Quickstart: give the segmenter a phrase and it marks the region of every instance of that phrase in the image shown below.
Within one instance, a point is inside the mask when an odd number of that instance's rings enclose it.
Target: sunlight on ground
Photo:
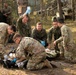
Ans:
[[[70,74],[75,75],[76,75],[76,69],[67,68],[65,69],[64,70],[64,71]]]

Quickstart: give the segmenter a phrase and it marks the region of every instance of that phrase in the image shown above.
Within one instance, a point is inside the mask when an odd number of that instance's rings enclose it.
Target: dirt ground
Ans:
[[[66,63],[63,61],[57,60],[59,61],[51,61],[54,62],[57,66],[57,68],[49,69],[48,68],[40,70],[34,71],[29,71],[24,69],[20,70],[16,69],[5,69],[4,67],[0,66],[0,75],[76,75],[76,64],[72,64]]]
[[[8,69],[4,68],[1,64],[0,67],[0,75],[76,75],[76,64],[72,64],[64,62],[64,60],[57,60],[53,61],[50,61],[53,63],[58,67],[56,68],[49,69],[47,68],[35,71],[29,71],[24,69],[20,70],[21,69]],[[71,29],[73,33],[74,39],[75,41],[76,39],[76,24],[75,26],[76,22],[72,23],[74,24],[70,23],[69,26]],[[14,45],[12,44],[10,45],[8,45],[6,49],[7,50],[8,50],[12,47],[10,46],[16,47],[15,43]]]

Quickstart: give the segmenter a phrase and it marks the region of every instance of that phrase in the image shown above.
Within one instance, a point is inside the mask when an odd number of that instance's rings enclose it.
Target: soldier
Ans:
[[[5,51],[4,50],[4,45],[5,47],[8,41],[8,37],[11,33],[12,34],[16,32],[16,30],[15,26],[9,26],[8,24],[4,23],[1,22],[0,25],[0,52],[2,55]]]
[[[16,52],[16,56],[18,60],[17,62],[16,60],[17,63],[26,59],[27,61],[28,59],[27,66],[28,71],[29,70],[33,70],[40,69],[46,66],[47,67],[51,68],[51,66],[49,62],[46,58],[45,48],[36,40],[30,37],[24,37],[22,38],[19,34],[15,34],[13,38],[14,42],[17,44],[19,44],[17,49]]]
[[[4,3],[3,13],[7,20],[7,22],[10,26],[12,24],[11,17],[11,13],[12,13],[10,5],[9,7],[7,3]]]
[[[47,45],[47,34],[45,28],[44,30],[41,22],[38,22],[35,29],[33,29],[32,36],[33,38],[39,41],[42,45],[46,47]],[[42,43],[43,42],[45,43]]]
[[[61,29],[61,34],[62,36],[56,40],[54,41],[54,45],[56,45],[56,43],[62,42],[62,44],[64,48],[64,55],[65,59],[69,60],[71,62],[76,62],[76,53],[75,42],[74,44],[72,33],[68,26],[67,27],[64,23],[64,20],[60,18],[58,18],[58,25]]]
[[[51,48],[51,44],[54,40],[58,39],[61,35],[61,32],[59,26],[58,28],[57,18],[55,16],[53,19],[53,25],[50,29],[48,33],[48,39],[47,37],[48,41],[48,48],[50,49]],[[61,53],[62,51],[61,52],[58,46],[58,44],[57,44],[53,47],[55,48],[55,52],[60,55],[60,51]]]
[[[22,37],[26,36],[30,37],[31,35],[31,26],[29,24],[29,19],[28,15],[26,15],[19,17],[19,18],[17,22],[17,28],[21,36],[24,36]]]

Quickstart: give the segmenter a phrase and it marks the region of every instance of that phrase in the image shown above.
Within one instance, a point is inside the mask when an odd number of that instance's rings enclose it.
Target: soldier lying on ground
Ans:
[[[45,48],[36,40],[30,37],[23,37],[22,39],[21,35],[17,34],[15,34],[13,38],[13,39],[16,44],[20,44],[19,45],[16,51],[16,58],[21,60],[16,61],[17,63],[26,59],[28,61],[27,64],[26,68],[29,70],[43,69],[41,68],[46,67],[52,68],[50,64],[50,63],[46,58]]]

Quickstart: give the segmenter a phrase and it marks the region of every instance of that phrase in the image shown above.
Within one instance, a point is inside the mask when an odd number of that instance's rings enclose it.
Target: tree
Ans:
[[[71,0],[72,6],[72,19],[75,20],[75,3],[74,5],[75,0]]]
[[[57,3],[59,15],[62,19],[63,17],[63,13],[62,9],[61,0],[57,0]]]
[[[41,20],[43,17],[43,0],[41,0],[40,8],[41,12]]]

